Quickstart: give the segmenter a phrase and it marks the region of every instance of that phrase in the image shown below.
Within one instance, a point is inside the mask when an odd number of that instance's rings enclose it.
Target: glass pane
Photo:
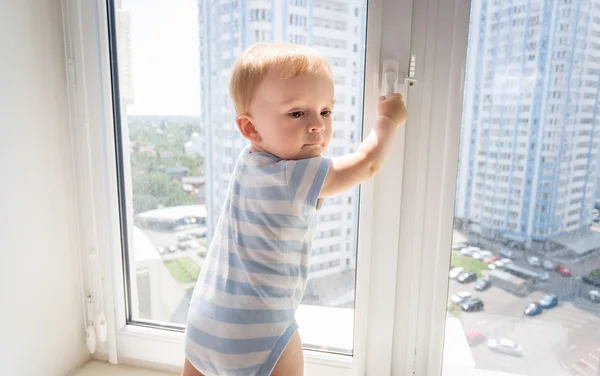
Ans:
[[[114,0],[119,81],[120,119],[122,204],[126,210],[124,221],[130,244],[126,249],[130,322],[184,329],[193,286],[208,256],[207,252],[238,155],[248,143],[238,131],[233,107],[228,91],[231,69],[238,55],[253,43],[269,41],[282,41],[313,46],[327,58],[333,71],[336,103],[333,115],[333,137],[324,155],[338,156],[355,150],[361,139],[367,0],[340,1],[324,0],[250,1],[242,0]],[[348,354],[352,354],[359,193],[357,189],[326,200],[318,214],[318,223],[310,261],[307,288],[296,318],[306,347]]]
[[[599,375],[600,363],[600,199],[599,170],[600,114],[600,0],[531,1],[472,1],[471,10],[453,240],[447,322],[448,332],[461,333],[446,336],[446,348],[458,351],[467,359],[471,356],[477,368],[529,376]],[[446,356],[445,364],[455,363],[456,357]]]

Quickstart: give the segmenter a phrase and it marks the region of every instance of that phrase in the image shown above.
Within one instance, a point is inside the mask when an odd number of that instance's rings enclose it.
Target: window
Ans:
[[[155,0],[151,8],[132,0],[69,4],[84,14],[85,28],[81,30],[86,45],[86,71],[73,73],[88,84],[90,113],[103,136],[94,140],[98,168],[90,179],[101,181],[98,218],[107,222],[97,226],[107,254],[102,256],[110,268],[102,281],[112,287],[106,298],[114,300],[114,342],[107,347],[121,358],[179,366],[183,347],[183,331],[193,284],[206,262],[216,220],[239,152],[247,144],[238,134],[226,85],[238,53],[256,41],[280,40],[309,43],[324,54],[333,56],[332,66],[337,67],[336,81],[347,85],[343,92],[354,99],[336,120],[334,131],[348,129],[356,139],[362,139],[363,128],[369,131],[375,117],[377,89],[372,85],[363,86],[365,74],[374,77],[378,74],[379,54],[365,48],[369,25],[382,25],[381,14],[367,11],[367,0],[305,2],[293,1],[293,7],[314,7],[309,13],[274,2],[257,4],[242,0],[216,6],[208,1],[187,2],[179,7],[167,1]],[[375,185],[365,186],[327,200],[319,212],[328,219],[320,229],[314,244],[315,255],[323,260],[311,264],[307,296],[297,313],[312,375],[330,374],[332,365],[351,374],[376,374],[365,367],[377,367],[386,362],[365,363],[365,347],[378,348],[380,334],[392,339],[390,328],[370,329],[365,307],[378,300],[373,309],[391,312],[395,290],[382,287],[396,272],[396,264],[373,258],[369,264],[359,261],[373,244],[381,255],[397,255],[398,239],[393,232],[372,224],[367,209],[379,205],[377,220],[387,224],[398,220],[400,204],[397,193]],[[347,136],[330,141],[333,154],[357,147]],[[309,29],[314,17],[325,17],[331,13],[335,34],[323,26]],[[154,36],[158,26],[178,24],[177,28],[165,27],[160,39]],[[75,38],[79,23],[73,18],[68,34]],[[392,347],[378,349],[375,357],[390,355]],[[404,149],[395,147],[390,158],[399,159]],[[410,41],[410,33],[403,32],[402,43]],[[399,171],[390,171],[389,178],[397,179]],[[387,15],[385,23],[397,27]],[[369,39],[375,46],[382,41]],[[372,288],[377,294],[366,294]]]
[[[511,264],[497,263],[456,248],[450,252],[450,264],[476,273],[478,279],[490,279],[492,288],[478,291],[449,274],[447,326],[456,328],[470,346],[469,351],[477,369],[524,375],[548,375],[547,365],[554,364],[552,374],[595,374],[599,367],[600,308],[591,304],[590,292],[595,287],[580,279],[591,274],[600,276],[600,234],[599,230],[600,176],[597,167],[583,175],[572,176],[579,168],[572,162],[584,167],[594,162],[595,136],[586,130],[587,119],[584,114],[594,113],[593,103],[600,98],[597,82],[598,67],[590,59],[596,52],[574,41],[600,31],[600,25],[590,21],[573,24],[570,1],[542,4],[528,10],[529,16],[540,19],[543,28],[527,29],[527,24],[511,21],[511,10],[503,3],[487,2],[487,7],[472,1],[469,24],[467,61],[465,82],[479,82],[475,85],[465,85],[457,175],[455,185],[453,244],[465,243],[476,245],[498,257],[507,257],[506,249],[511,249]],[[528,166],[521,174],[511,173],[512,183],[528,182],[522,191],[503,191],[498,188],[503,176],[471,173],[481,168],[471,156],[484,151],[493,140],[486,119],[500,117],[505,124],[517,124],[520,117],[534,118],[536,110],[549,119],[549,126],[539,129],[537,123],[519,125],[529,129],[522,139],[515,127],[510,126],[508,137],[518,139],[521,150],[528,143]],[[490,49],[502,47],[502,43],[520,43],[520,39],[513,36],[517,32],[531,32],[530,38],[544,41],[538,46],[528,47],[528,60],[545,60],[552,55],[552,72],[536,85],[520,85],[517,99],[506,98],[506,84],[491,77],[507,72],[517,80],[528,80],[519,69],[511,71],[513,59],[521,58],[521,49],[505,49],[503,54],[490,55]],[[515,168],[518,151],[502,141],[493,148]],[[471,191],[479,186],[487,205],[483,211],[471,209]],[[553,267],[543,268],[527,258],[533,256],[568,268],[573,276]],[[484,68],[497,72],[483,75],[477,62],[490,57],[495,65]],[[494,19],[501,21],[495,35],[487,34],[482,27]],[[491,100],[494,105],[486,115],[474,113],[473,109]],[[578,78],[569,85],[566,76],[574,65],[582,65],[572,74]],[[545,34],[543,29],[552,23],[563,33]],[[460,301],[462,291],[472,292],[473,298]],[[479,143],[470,143],[472,130],[479,134]],[[550,304],[546,294],[558,297],[558,305]],[[502,110],[509,105],[519,108],[518,114]],[[572,103],[577,103],[581,111],[571,111]],[[448,356],[444,361],[449,369],[453,360]],[[546,308],[527,306],[538,301]],[[511,203],[510,212],[506,213],[506,199]],[[576,130],[586,137],[574,139]],[[520,99],[530,96],[533,103]],[[540,138],[538,132],[547,132]],[[542,157],[535,158],[539,150]]]
[[[408,94],[410,109],[420,116],[405,129],[380,176],[356,190],[327,200],[318,216],[339,226],[319,226],[310,269],[312,277],[298,315],[306,348],[307,375],[437,375],[441,369],[445,328],[449,334],[446,349],[457,349],[467,341],[461,320],[476,319],[478,314],[449,317],[446,326],[448,281],[445,273],[451,260],[449,249],[454,215],[457,231],[473,232],[495,252],[495,234],[501,230],[519,244],[519,233],[531,233],[532,244],[558,232],[578,231],[582,219],[564,202],[543,203],[548,209],[538,212],[541,178],[533,175],[544,149],[548,110],[536,89],[527,76],[502,82],[502,77],[521,74],[520,64],[529,77],[538,71],[533,62],[524,61],[531,54],[551,72],[554,43],[539,37],[547,19],[561,13],[543,9],[542,4],[507,4],[501,1],[473,2],[471,15],[497,13],[495,24],[470,22],[466,2],[429,0],[400,3],[394,1],[334,0],[274,2],[229,1],[217,7],[207,0],[185,2],[196,9],[177,13],[177,28],[161,28],[161,38],[152,38],[152,53],[142,54],[139,41],[150,37],[139,28],[172,25],[173,2],[156,0],[151,13],[132,0],[106,2],[70,2],[84,7],[85,72],[68,73],[88,83],[91,123],[99,137],[93,139],[94,172],[101,244],[106,290],[115,327],[109,357],[180,367],[187,296],[194,283],[188,281],[202,268],[215,219],[239,150],[246,144],[238,136],[225,86],[237,54],[255,40],[289,40],[312,44],[326,55],[352,61],[352,69],[338,65],[334,74],[345,77],[349,97],[339,105],[335,126],[359,141],[375,117],[377,86],[364,77],[378,77],[381,60],[394,56],[406,66],[412,49],[417,53],[417,77],[426,65],[433,77],[445,77]],[[553,153],[561,180],[549,182],[550,200],[572,196],[580,201],[592,227],[593,185],[572,184],[571,167],[560,154],[581,140],[563,140],[562,124],[575,133],[583,122],[577,98],[566,92],[586,89],[592,94],[597,77],[585,77],[585,71],[554,85],[563,95],[554,102],[556,141]],[[483,363],[481,355],[497,355],[483,347],[463,348],[479,368],[499,369],[510,364],[524,365],[517,359]],[[493,53],[466,60],[468,25],[472,25],[471,35],[486,52],[494,40]],[[543,324],[569,344],[568,332],[553,312],[544,312],[551,319]],[[530,365],[546,364],[554,371],[555,355],[542,345]],[[314,17],[329,17],[347,24],[345,31],[313,26]],[[500,70],[488,78],[485,71],[472,83],[475,69],[461,69],[465,61]],[[176,249],[155,247],[175,228],[178,232]],[[338,276],[342,287],[317,282],[320,275]],[[581,62],[593,60],[578,44],[570,42]],[[159,294],[171,284],[183,289],[166,300]],[[152,216],[177,207],[174,216],[163,222]],[[382,26],[396,37],[380,39],[372,30]],[[344,136],[332,148],[356,149]],[[564,21],[576,32],[591,21]],[[484,173],[465,167],[486,160]],[[249,22],[254,3],[266,12],[254,13],[258,22]],[[591,321],[585,334],[593,337],[597,322]],[[473,373],[456,371],[447,364],[444,375]],[[512,320],[504,311],[489,319]],[[76,35],[78,22],[75,18],[67,33]],[[198,59],[176,58],[198,50]],[[585,161],[587,151],[579,149],[574,157]],[[476,100],[482,93],[492,100],[486,104]],[[538,45],[521,56],[527,42]],[[150,208],[151,213],[139,217],[138,208]],[[481,292],[486,311],[494,308]],[[152,184],[135,184],[151,175]],[[460,122],[462,108],[471,121]],[[143,104],[158,95],[157,105]],[[557,282],[558,272],[551,271],[551,281]],[[465,71],[469,85],[459,81]],[[472,152],[459,152],[459,143]],[[176,69],[168,67],[168,61],[177,62]],[[182,197],[194,203],[180,205]],[[528,17],[523,24],[515,14]],[[460,355],[445,359],[456,363]],[[581,280],[563,279],[570,285]],[[350,106],[352,96],[356,96],[356,106]]]

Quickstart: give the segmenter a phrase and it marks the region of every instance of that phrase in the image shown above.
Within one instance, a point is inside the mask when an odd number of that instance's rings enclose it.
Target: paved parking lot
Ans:
[[[558,376],[565,375],[600,376],[600,304],[589,301],[586,297],[592,287],[583,283],[579,277],[600,266],[600,255],[594,254],[567,264],[574,277],[564,277],[555,271],[549,271],[550,280],[538,285],[536,290],[526,297],[518,297],[502,289],[495,287],[483,292],[474,291],[474,283],[463,285],[452,279],[449,290],[450,295],[463,291],[468,291],[481,298],[485,305],[485,310],[481,312],[459,314],[465,332],[472,331],[482,332],[487,338],[505,338],[519,343],[523,348],[523,357],[519,358],[493,352],[483,343],[471,349],[478,368],[507,372],[530,376]],[[535,317],[527,317],[523,312],[527,305],[540,299],[547,293],[555,293],[559,298],[559,306],[546,311]],[[531,254],[521,249],[515,259],[515,264],[539,271],[543,269],[529,266],[525,257]],[[497,252],[502,246],[483,241],[486,249]]]
[[[523,314],[525,307],[531,302],[538,301],[545,293],[537,291],[524,298],[515,296],[499,288],[493,287],[482,293],[474,290],[474,284],[462,285],[455,281],[450,281],[450,295],[463,291],[468,291],[481,298],[486,306],[483,312],[469,313],[461,313],[459,317],[465,331],[477,331],[482,333],[488,338],[504,338],[515,341],[523,346],[523,358],[518,358],[493,352],[483,343],[473,348],[472,351],[478,368],[515,373],[529,376],[572,375],[573,364],[580,358],[588,359],[590,372],[600,366],[598,361],[588,355],[595,347],[600,348],[600,305],[581,298],[568,302],[560,302],[558,307],[548,310],[535,317],[529,317]],[[575,374],[590,376],[597,374],[588,372]]]

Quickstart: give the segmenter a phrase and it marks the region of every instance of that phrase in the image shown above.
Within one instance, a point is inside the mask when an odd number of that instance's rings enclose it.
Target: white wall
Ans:
[[[74,184],[70,160],[70,145],[63,45],[63,36],[60,0],[0,0],[0,323],[0,374],[13,376],[32,375],[64,376],[88,359],[82,326],[76,235]]]

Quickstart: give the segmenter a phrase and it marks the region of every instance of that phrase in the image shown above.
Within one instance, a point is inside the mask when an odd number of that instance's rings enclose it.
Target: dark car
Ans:
[[[466,271],[468,272],[464,272],[458,275],[457,280],[459,282],[464,284],[467,283],[474,282],[477,278],[477,276],[475,272],[470,272]]]
[[[475,289],[479,291],[484,291],[488,289],[491,285],[491,280],[487,279],[478,279],[475,285]]]
[[[587,275],[582,277],[583,282],[598,287],[600,287],[600,278],[592,275]]]
[[[543,308],[548,309],[555,307],[558,305],[558,297],[554,294],[548,294],[538,301],[538,302]]]
[[[480,311],[484,309],[484,305],[480,298],[471,298],[461,303],[460,306],[461,309],[466,312],[471,312]]]
[[[543,310],[542,306],[538,303],[532,303],[526,307],[524,313],[526,315],[531,316],[535,316],[540,314],[544,311]]]

